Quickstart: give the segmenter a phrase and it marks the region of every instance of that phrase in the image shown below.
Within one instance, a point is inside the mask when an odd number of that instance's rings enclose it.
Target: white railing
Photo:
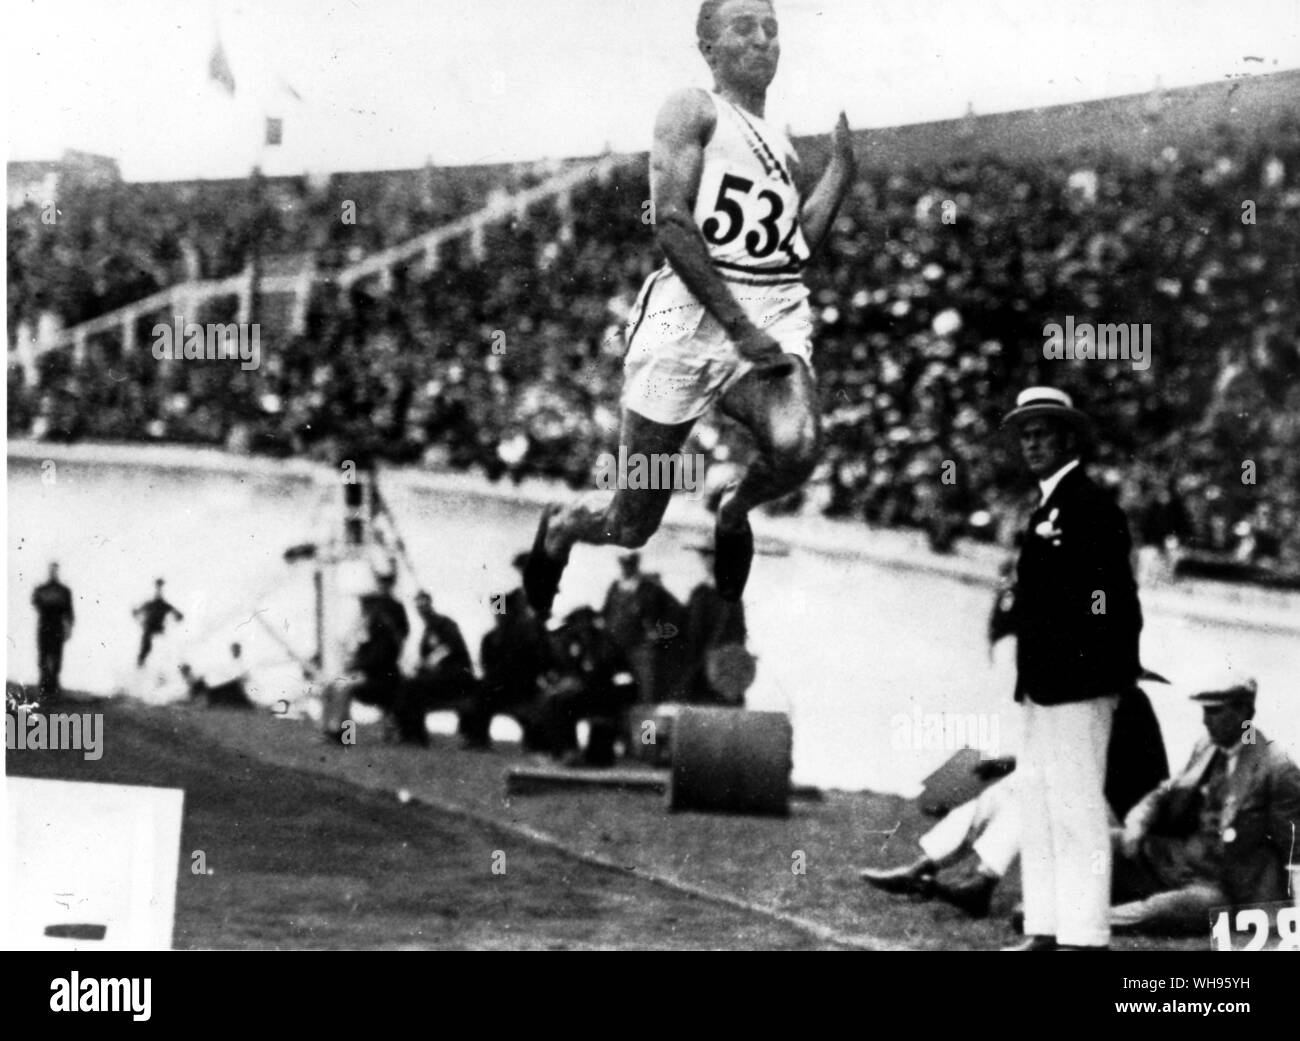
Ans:
[[[632,157],[611,155],[560,173],[536,187],[496,199],[477,211],[353,263],[332,274],[318,272],[312,256],[301,271],[285,275],[261,276],[255,286],[251,265],[238,274],[223,279],[190,281],[177,284],[57,333],[35,345],[39,353],[73,346],[75,358],[83,359],[89,337],[120,329],[124,350],[134,349],[138,321],[147,314],[191,314],[206,302],[228,295],[239,298],[239,321],[249,321],[254,291],[262,295],[289,293],[295,294],[292,322],[298,332],[304,327],[311,290],[316,283],[332,281],[345,288],[376,274],[387,283],[397,265],[419,257],[426,270],[437,270],[438,250],[444,243],[468,235],[480,242],[484,229],[512,215],[522,217],[532,205],[557,196],[566,221],[571,213],[571,192],[593,178],[604,183],[618,167]]]

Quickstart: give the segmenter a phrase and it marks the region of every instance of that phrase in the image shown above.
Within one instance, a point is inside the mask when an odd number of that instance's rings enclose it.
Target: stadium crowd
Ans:
[[[1285,573],[1300,572],[1300,138],[1294,123],[1244,139],[1224,129],[1217,138],[1148,160],[1081,153],[1032,163],[985,157],[885,173],[866,169],[808,277],[818,326],[816,359],[826,421],[825,459],[804,491],[776,507],[926,529],[939,550],[959,535],[1006,542],[1022,500],[1013,459],[996,434],[1013,388],[1042,382],[1068,389],[1098,421],[1094,463],[1133,519],[1139,543],[1204,550]],[[254,372],[222,362],[157,362],[150,356],[147,319],[129,357],[111,333],[95,339],[79,363],[68,350],[42,354],[35,386],[9,367],[10,435],[201,442],[247,451],[336,458],[359,445],[391,461],[480,470],[493,480],[541,474],[585,486],[597,454],[611,447],[617,428],[623,323],[643,279],[660,261],[643,204],[649,195],[643,161],[597,183],[446,245],[436,259],[345,290],[318,282],[302,330],[292,332],[287,298],[261,299],[262,363]],[[160,191],[101,195],[85,203],[97,216],[50,235],[34,206],[10,215],[10,325],[50,308],[72,324],[182,278],[227,274],[244,266],[255,229],[263,251],[315,253],[321,271],[430,226],[483,196],[483,186],[443,208],[402,193],[382,207],[390,234],[336,220],[337,188],[304,184],[299,199],[243,192],[239,221],[207,195],[180,204]],[[1124,360],[1050,361],[1043,356],[1044,324],[1075,322],[1151,324],[1151,361],[1143,371]],[[716,475],[745,448],[742,431],[706,415],[687,450],[707,452]],[[196,319],[232,322],[233,300]]]

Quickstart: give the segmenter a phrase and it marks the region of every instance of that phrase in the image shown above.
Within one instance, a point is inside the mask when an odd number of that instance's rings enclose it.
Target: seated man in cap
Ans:
[[[1207,736],[1199,741],[1184,772],[1150,792],[1128,815],[1116,839],[1114,894],[1119,902],[1111,910],[1112,929],[1132,931],[1206,931],[1211,908],[1265,904],[1288,899],[1288,867],[1300,858],[1300,769],[1277,744],[1269,741],[1254,725],[1256,682],[1230,679],[1192,696],[1202,707]]]

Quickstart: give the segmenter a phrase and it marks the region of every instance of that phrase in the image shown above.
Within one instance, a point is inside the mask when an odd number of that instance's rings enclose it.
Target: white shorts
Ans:
[[[623,407],[656,422],[672,426],[695,419],[753,368],[753,363],[741,357],[719,323],[705,309],[667,265],[648,278],[629,317],[624,372]],[[811,369],[812,325],[807,288],[800,282],[755,286],[729,282],[732,292],[753,323],[777,341],[785,352],[800,357]]]

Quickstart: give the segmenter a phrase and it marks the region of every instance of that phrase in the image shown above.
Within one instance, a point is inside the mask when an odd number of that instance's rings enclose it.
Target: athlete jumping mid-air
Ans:
[[[651,194],[656,236],[668,262],[647,279],[629,319],[620,441],[629,459],[678,454],[695,420],[714,403],[753,432],[758,454],[741,479],[724,490],[717,509],[714,564],[717,589],[726,600],[740,600],[754,553],[748,511],[798,488],[812,472],[820,453],[820,420],[811,363],[811,314],[802,272],[811,252],[823,241],[857,171],[847,119],[842,112],[833,132],[831,160],[819,181],[805,198],[798,186],[797,156],[785,134],[765,121],[766,94],[776,72],[780,51],[777,20],[770,0],[705,0],[697,22],[698,46],[714,76],[715,90],[685,89],[670,95],[657,117],[651,156]],[[658,530],[672,488],[619,489],[605,507],[551,505],[544,511],[523,580],[528,599],[541,616],[548,617],[572,546],[579,542],[639,548]]]

